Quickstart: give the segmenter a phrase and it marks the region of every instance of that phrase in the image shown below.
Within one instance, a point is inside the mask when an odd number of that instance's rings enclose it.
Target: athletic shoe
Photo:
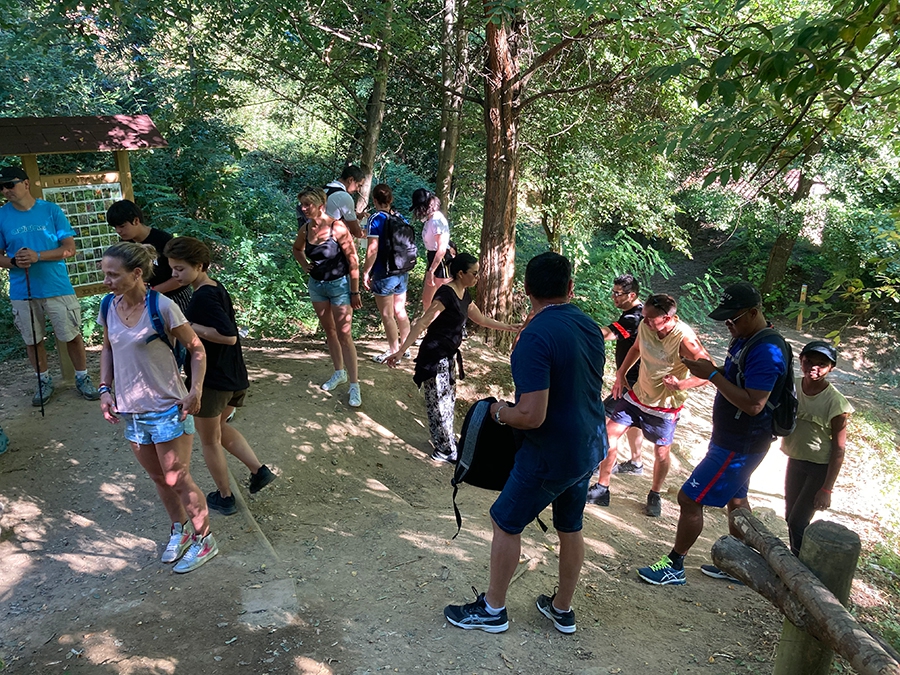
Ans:
[[[377,363],[383,363],[394,353],[390,350],[388,350],[372,357],[372,360]]]
[[[475,602],[459,606],[455,605],[448,605],[444,610],[444,615],[448,622],[465,630],[478,629],[491,633],[505,632],[508,628],[508,618],[506,609],[501,610],[499,614],[493,615],[487,611],[484,594],[478,594],[473,586],[473,591],[478,595]]]
[[[745,585],[742,581],[728,574],[714,565],[705,564],[700,566],[701,572],[707,576],[716,579],[723,580],[740,585]]]
[[[325,383],[321,385],[321,389],[325,391],[330,391],[334,389],[338,386],[348,381],[346,370],[338,370],[340,371],[335,371],[331,378]]]
[[[86,375],[82,377],[76,375],[76,388],[78,392],[84,399],[94,401],[100,399],[100,394],[93,384],[89,375]]]
[[[404,358],[408,359],[411,358],[411,351],[408,349],[404,352],[403,357]]]
[[[654,585],[684,585],[686,581],[684,569],[677,570],[672,567],[672,563],[667,555],[661,558],[658,562],[648,567],[641,568],[637,570],[638,575],[645,581]]]
[[[186,573],[192,571],[202,565],[218,554],[218,549],[214,536],[210,533],[201,538],[196,534],[192,536],[192,541],[190,547],[178,563],[174,566],[173,571],[176,573]]]
[[[596,483],[588,488],[586,503],[601,506],[608,507],[610,503],[610,492],[609,487],[605,488],[598,483]]]
[[[361,396],[360,387],[359,383],[351,383],[349,387],[349,405],[352,407],[360,407],[362,402],[361,401]]]
[[[236,409],[233,409],[232,411],[226,419],[226,423],[230,423],[234,418],[236,413]]]
[[[268,485],[277,479],[277,475],[272,472],[266,465],[262,465],[256,473],[251,475],[248,488],[251,494],[255,494]]]
[[[34,395],[32,399],[32,405],[36,407],[48,403],[54,391],[54,388],[52,378],[41,378],[41,386],[36,388]]]
[[[458,457],[456,453],[449,454],[441,452],[438,450],[434,450],[430,457],[433,460],[439,462],[454,464],[458,461]]]
[[[209,508],[217,511],[227,516],[237,513],[236,499],[233,495],[226,497],[222,496],[219,490],[207,494],[206,501]]]
[[[616,474],[622,474],[643,475],[643,465],[634,464],[630,459],[613,466],[611,473]]]
[[[536,602],[537,609],[545,616],[552,621],[556,629],[561,632],[567,634],[573,634],[576,630],[575,615],[574,610],[571,609],[566,612],[562,612],[556,609],[552,604],[556,594],[552,596],[539,595]]]
[[[660,517],[661,513],[661,499],[660,494],[652,491],[648,493],[646,505],[644,508],[645,515],[652,517]]]
[[[172,526],[168,543],[161,557],[161,562],[166,563],[172,563],[178,560],[183,556],[190,546],[194,532],[192,524],[189,519],[184,525],[175,522]]]

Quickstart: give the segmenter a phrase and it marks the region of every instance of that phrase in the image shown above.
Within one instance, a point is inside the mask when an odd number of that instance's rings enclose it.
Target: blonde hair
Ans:
[[[307,186],[300,190],[298,194],[298,201],[301,201],[305,198],[319,205],[324,206],[328,200],[324,190],[322,188]]]
[[[134,242],[120,242],[113,245],[104,251],[103,257],[115,258],[119,260],[124,268],[129,272],[139,268],[142,272],[143,281],[148,281],[153,274],[153,263],[159,255],[153,245]]]

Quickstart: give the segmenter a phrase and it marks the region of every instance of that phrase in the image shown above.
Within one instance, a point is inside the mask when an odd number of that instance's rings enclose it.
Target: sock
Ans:
[[[83,378],[87,376],[87,370],[75,370],[76,379],[77,378]]]
[[[684,566],[684,560],[685,556],[677,553],[674,549],[668,554],[669,560],[670,558],[672,568],[676,570],[683,570]]]
[[[488,603],[485,598],[484,602],[486,610],[490,615],[495,616],[499,615],[505,608],[505,606],[500,608],[494,608]]]
[[[650,489],[649,494],[655,495],[659,497],[661,493],[651,490]]]
[[[568,609],[564,610],[560,609],[555,605],[555,601],[554,599],[551,603],[552,608],[557,612],[561,614],[565,614],[571,611],[571,605]]]
[[[48,371],[45,371],[40,373],[40,377],[42,381],[49,382],[52,380],[51,376]]]

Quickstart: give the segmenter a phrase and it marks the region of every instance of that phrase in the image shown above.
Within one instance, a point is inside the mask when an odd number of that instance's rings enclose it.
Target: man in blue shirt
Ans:
[[[599,396],[605,360],[604,339],[599,325],[569,302],[573,289],[569,260],[550,251],[531,259],[525,273],[525,290],[532,302],[533,318],[523,330],[510,360],[516,391],[516,403],[496,402],[490,409],[495,422],[522,430],[524,439],[508,481],[490,510],[493,528],[489,589],[471,604],[446,606],[444,614],[449,623],[465,629],[478,629],[494,633],[507,630],[506,592],[518,565],[522,530],[552,503],[553,522],[560,539],[558,591],[552,596],[539,595],[536,608],[562,633],[575,633],[575,615],[571,605],[584,557],[582,521],[590,475],[608,449],[604,406]]]
[[[3,167],[0,171],[0,189],[7,202],[0,210],[0,266],[9,269],[11,300],[15,324],[25,342],[30,360],[41,380],[32,400],[33,405],[40,406],[49,400],[53,392],[53,382],[48,370],[46,351],[43,344],[45,322],[49,318],[57,338],[67,344],[67,350],[76,371],[76,387],[80,395],[89,400],[96,400],[100,397],[87,372],[85,348],[81,333],[81,317],[80,306],[68,277],[64,261],[75,254],[75,232],[58,205],[32,197],[27,174],[18,167]]]
[[[747,496],[751,475],[764,458],[774,437],[772,430],[772,412],[766,405],[771,394],[783,384],[788,366],[787,358],[779,345],[762,340],[753,344],[745,359],[742,382],[738,383],[738,365],[741,350],[751,337],[768,326],[762,311],[760,294],[750,283],[737,283],[726,288],[719,306],[708,315],[713,319],[724,322],[732,336],[724,366],[720,368],[707,359],[682,359],[693,376],[708,379],[718,389],[713,406],[713,428],[708,452],[678,492],[680,512],[673,550],[654,565],[638,569],[638,574],[644,581],[656,585],[685,585],[684,558],[703,531],[703,506],[726,507],[729,513],[738,508],[750,508]],[[700,570],[713,578],[732,579],[713,565],[703,565]]]

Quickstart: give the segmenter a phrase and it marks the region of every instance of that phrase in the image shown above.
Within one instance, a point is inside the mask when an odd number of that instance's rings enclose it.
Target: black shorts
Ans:
[[[452,278],[449,269],[449,264],[452,259],[452,257],[448,251],[444,257],[443,261],[438,265],[434,277],[443,279]],[[428,268],[430,269],[436,255],[436,251],[429,250],[427,253],[427,260]]]

